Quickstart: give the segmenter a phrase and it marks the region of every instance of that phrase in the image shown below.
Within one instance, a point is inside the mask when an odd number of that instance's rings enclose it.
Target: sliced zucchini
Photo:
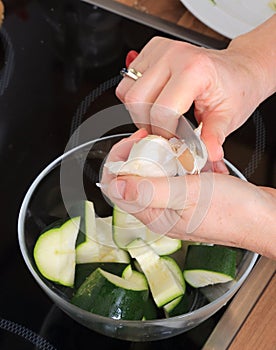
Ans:
[[[74,283],[76,259],[75,248],[76,240],[78,235],[80,222],[80,217],[75,217],[66,221],[60,226],[51,227],[42,234],[39,237],[35,245],[33,253],[35,262],[41,274],[48,279],[54,282],[67,286],[72,287]]]
[[[166,236],[162,236],[148,229],[146,225],[145,225],[134,216],[126,212],[115,206],[113,210],[113,239],[117,246],[122,249],[127,249],[127,246],[133,241],[138,238],[142,239],[150,245],[155,251],[159,255],[167,255],[171,254],[175,252],[181,248],[181,240],[171,238]]]
[[[94,263],[89,263],[77,264],[76,266],[75,277],[75,281],[74,286],[77,290],[80,286],[90,274],[98,268],[100,268],[106,271],[116,275],[121,276],[123,272],[127,265],[126,263],[115,263],[109,262],[105,263],[98,262]]]
[[[182,298],[185,298],[185,294],[186,286],[183,274],[179,266],[174,259],[168,256],[164,257],[162,257],[162,258],[173,273],[175,277],[179,282],[183,288],[183,291],[184,295],[182,295],[168,303],[163,306],[164,310],[166,316],[168,316],[177,305],[181,302]]]
[[[84,239],[76,248],[76,256],[77,264],[101,262],[129,263],[130,259],[128,254],[123,250],[118,248],[113,241],[112,234],[112,217],[102,218],[96,217],[93,202],[85,200],[83,206],[83,213],[81,221],[81,229]],[[80,205],[79,208],[82,208]]]
[[[153,248],[141,239],[136,239],[127,246],[128,252],[130,253],[131,257],[136,259],[140,266],[147,279],[150,289],[152,295],[155,302],[158,307],[161,307],[176,298],[184,294],[184,290],[183,285],[179,282],[179,278],[174,271],[172,272],[165,260],[156,253]]]
[[[95,218],[96,216],[93,202],[86,200],[82,200],[73,205],[73,206],[70,211],[70,215],[73,216],[79,216],[81,217],[80,228],[79,234],[77,240],[76,247],[85,242],[90,241],[88,240],[93,240],[96,235],[96,223]]]
[[[196,289],[192,288],[186,288],[185,294],[183,296],[176,299],[164,306],[164,311],[167,318],[185,314],[186,313],[191,311],[194,305],[196,296]]]
[[[147,280],[144,274],[135,270],[133,270],[131,264],[129,264],[124,270],[121,277],[131,282],[136,283],[140,285],[148,285],[147,282]]]
[[[224,283],[233,280],[236,274],[236,252],[234,249],[222,246],[215,245],[211,246],[203,245],[192,245],[188,247],[184,269],[184,277],[187,283],[196,288],[202,287],[219,283]]]
[[[168,256],[162,256],[161,258],[167,265],[170,270],[171,270],[175,277],[179,282],[184,289],[184,293],[185,291],[185,282],[184,278],[183,273],[180,268],[177,262],[172,257]]]
[[[116,319],[135,320],[141,320],[144,314],[145,301],[147,301],[149,292],[148,290],[148,286],[145,279],[139,279],[134,282],[123,278],[105,271],[98,267],[85,281],[79,288],[71,300],[72,303],[87,311],[107,317]]]
[[[152,298],[148,298],[145,305],[144,312],[144,316],[143,316],[142,320],[146,320],[157,319],[158,315],[158,310],[156,305]],[[134,282],[139,279],[143,279],[147,284],[147,280],[144,274],[138,271],[132,269],[132,267],[130,263],[124,270],[122,274],[122,277],[126,279]]]

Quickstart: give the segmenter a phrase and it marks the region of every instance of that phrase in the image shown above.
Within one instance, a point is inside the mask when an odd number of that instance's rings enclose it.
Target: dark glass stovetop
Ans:
[[[1,285],[0,290],[0,350],[49,349],[78,349],[95,348],[105,345],[115,349],[200,349],[217,323],[224,309],[194,329],[177,337],[157,342],[134,343],[112,339],[93,332],[76,323],[56,307],[51,302],[37,284],[27,269],[20,252],[17,237],[17,218],[21,203],[30,184],[42,169],[63,152],[70,135],[85,118],[102,109],[119,103],[113,92],[120,78],[118,73],[123,66],[126,53],[131,49],[139,50],[153,36],[163,34],[155,30],[79,1],[69,0],[6,0],[5,5],[5,19],[0,34],[0,101],[1,221],[0,256]],[[271,113],[276,104],[274,95],[259,108],[258,113],[226,142],[225,149],[229,159],[254,182],[275,186],[275,164],[272,157],[275,144]],[[132,126],[128,126],[128,130],[119,130],[123,132],[132,130]]]

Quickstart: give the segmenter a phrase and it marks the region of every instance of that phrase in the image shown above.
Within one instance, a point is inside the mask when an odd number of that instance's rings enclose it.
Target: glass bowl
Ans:
[[[33,182],[26,194],[21,207],[18,220],[18,232],[20,248],[27,267],[39,285],[53,302],[68,315],[81,324],[90,329],[110,337],[131,341],[152,341],[172,337],[189,330],[195,327],[210,317],[225,305],[237,291],[246,279],[255,264],[258,255],[250,251],[240,250],[240,257],[235,281],[217,285],[201,288],[195,293],[189,312],[179,316],[143,321],[118,320],[100,316],[81,309],[69,302],[72,295],[71,288],[61,286],[46,279],[38,272],[33,256],[33,251],[35,243],[42,230],[58,218],[66,218],[68,214],[68,208],[77,201],[85,199],[93,201],[97,216],[103,217],[112,215],[112,208],[101,192],[97,184],[103,161],[113,145],[124,137],[129,136],[128,133],[108,136],[93,140],[69,150],[46,167]],[[243,176],[233,165],[226,161],[231,173],[244,180]]]

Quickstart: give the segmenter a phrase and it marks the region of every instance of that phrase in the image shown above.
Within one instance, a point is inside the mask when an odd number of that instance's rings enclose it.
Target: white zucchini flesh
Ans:
[[[209,271],[203,270],[199,270],[193,269],[195,270],[188,270],[184,271],[184,276],[186,281],[192,286],[196,288],[202,287],[219,283],[225,283],[233,280],[233,277],[219,272]]]
[[[74,283],[75,270],[76,260],[75,245],[79,230],[80,221],[80,217],[76,217],[68,220],[60,227],[53,228],[43,233],[38,239],[34,248],[34,258],[37,266],[42,275],[48,279],[63,285],[72,287]]]
[[[85,228],[85,241],[76,247],[76,260],[78,264],[98,262],[106,262],[125,263],[129,263],[130,259],[129,255],[123,250],[117,247],[113,240],[112,231],[112,216],[104,218],[96,217],[93,202],[85,201],[85,214],[83,220],[85,220],[84,226]]]
[[[183,273],[178,265],[175,261],[175,260],[168,256],[167,257],[163,257],[163,259],[167,265],[171,270],[174,274],[183,288],[184,293],[183,294],[185,294],[186,286],[184,278]],[[163,306],[164,308],[165,313],[168,313],[176,307],[181,300],[183,296],[184,295],[182,295],[173,300]]]
[[[136,239],[139,238],[148,243],[154,250],[158,255],[167,255],[171,254],[175,252],[181,248],[181,240],[175,239],[165,236],[161,236],[161,235],[150,230],[139,220],[134,216],[122,210],[117,207],[114,207],[113,214],[113,239],[117,246],[122,249],[126,249],[129,244]]]
[[[139,272],[140,277],[130,279],[126,279],[102,270],[102,275],[113,284],[121,288],[129,290],[147,290],[148,288],[147,282],[145,278],[141,276]]]
[[[124,270],[122,274],[122,278],[123,278],[131,282],[131,283],[143,286],[148,286],[147,280],[144,274],[135,270],[132,269],[131,264],[129,264]]]
[[[131,256],[136,259],[140,266],[147,279],[153,298],[157,306],[160,307],[166,304],[172,300],[184,294],[184,290],[183,285],[179,282],[179,278],[175,275],[168,266],[166,262],[145,242],[144,243],[141,239],[137,239],[130,244],[127,248]]]

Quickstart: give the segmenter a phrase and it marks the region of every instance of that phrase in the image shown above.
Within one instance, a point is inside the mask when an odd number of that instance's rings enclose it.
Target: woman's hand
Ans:
[[[236,177],[208,172],[197,175],[188,175],[183,177],[161,178],[145,178],[137,176],[122,176],[116,177],[105,170],[102,177],[103,190],[110,200],[124,210],[134,215],[155,232],[184,240],[213,243],[244,248],[255,251],[266,256],[276,258],[276,241],[274,236],[276,231],[275,215],[276,209],[276,190],[258,187]],[[142,129],[129,138],[124,139],[113,148],[109,155],[109,161],[121,160],[125,161],[134,142],[146,136],[147,132]]]
[[[132,176],[124,176],[111,180],[107,190],[108,197],[122,209],[133,214],[152,230],[160,234],[167,235],[171,237],[198,242],[204,242],[245,248],[276,259],[276,242],[275,235],[276,225],[275,221],[276,203],[276,189],[273,193],[232,176],[215,173],[202,173],[198,175],[188,175],[183,177],[163,178],[143,178]]]
[[[233,40],[226,50],[213,50],[195,46],[184,42],[158,37],[153,38],[129,65],[144,75],[136,81],[126,76],[117,87],[116,94],[127,106],[135,123],[146,128],[150,133],[159,134],[166,137],[175,131],[179,115],[184,114],[194,104],[194,113],[198,122],[203,122],[202,137],[207,147],[210,161],[222,160],[223,154],[222,145],[227,135],[243,124],[261,102],[272,93],[276,87],[275,70],[275,36],[272,34],[276,27],[276,15],[271,20],[250,33]],[[263,52],[268,53],[265,57]]]

